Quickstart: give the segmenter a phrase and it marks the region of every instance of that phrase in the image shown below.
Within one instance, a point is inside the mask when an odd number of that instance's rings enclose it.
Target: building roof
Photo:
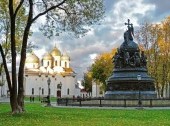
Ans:
[[[39,63],[39,59],[32,51],[32,53],[28,55],[26,59],[26,63]]]
[[[61,53],[59,49],[55,47],[54,48],[51,52],[51,55],[54,56],[61,56]]]
[[[61,58],[62,60],[66,60],[70,61],[70,58],[67,53],[64,53]]]
[[[45,53],[44,57],[43,55],[43,60],[53,60],[53,58],[51,54],[49,53]]]

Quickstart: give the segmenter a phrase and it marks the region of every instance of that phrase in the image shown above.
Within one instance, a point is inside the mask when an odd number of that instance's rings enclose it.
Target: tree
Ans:
[[[3,49],[0,44],[0,50],[3,61],[4,66],[9,89],[10,93],[10,101],[12,113],[22,112],[24,109],[24,95],[23,78],[24,68],[26,56],[26,52],[29,34],[32,24],[36,22],[38,18],[43,16],[46,20],[45,25],[44,23],[42,29],[45,35],[49,37],[62,31],[70,32],[75,34],[77,36],[83,35],[88,31],[88,27],[98,22],[102,17],[104,12],[103,9],[103,0],[56,0],[58,1],[50,0],[20,0],[16,1],[12,0],[8,0],[9,20],[10,29],[9,33],[11,49],[10,48],[11,54],[12,74],[11,79],[7,68],[6,61]],[[19,13],[22,8],[26,10],[24,15],[28,15],[24,27],[24,31],[22,35],[20,55],[20,61],[18,75],[18,77],[16,73],[16,42],[17,38],[16,33],[16,25]]]
[[[163,97],[164,92],[167,87],[170,81],[170,72],[169,74],[170,67],[169,62],[170,62],[169,58],[170,58],[170,35],[170,17],[168,17],[159,24],[154,24],[144,23],[144,25],[141,25],[140,29],[137,33],[137,38],[140,43],[140,46],[146,53],[148,61],[147,64],[149,73],[155,80],[155,86],[159,96]]]
[[[88,92],[92,92],[92,77],[91,72],[86,72],[88,73],[84,73],[84,77],[82,81],[82,85],[83,85],[87,93]]]
[[[108,53],[104,53],[98,56],[95,60],[91,67],[90,71],[92,74],[92,78],[97,82],[99,82],[103,84],[102,86],[104,91],[105,91],[106,87],[106,81],[109,76],[110,76],[113,70],[113,64],[112,57],[115,55],[116,49],[113,49],[112,51]]]

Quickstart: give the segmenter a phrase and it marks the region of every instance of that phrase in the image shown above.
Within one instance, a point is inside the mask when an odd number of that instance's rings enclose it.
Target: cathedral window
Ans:
[[[67,62],[65,62],[65,68],[67,68]]]
[[[42,88],[42,95],[44,95],[44,88]]]
[[[32,88],[32,95],[34,95],[34,88]]]
[[[41,60],[41,64],[43,67],[43,60]]]
[[[55,61],[55,66],[57,66],[57,61]]]
[[[67,92],[67,94],[68,96],[70,91],[68,87]]]

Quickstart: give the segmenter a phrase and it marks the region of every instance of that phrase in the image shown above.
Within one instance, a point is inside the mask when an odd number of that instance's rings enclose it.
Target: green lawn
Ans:
[[[103,109],[95,109],[73,108],[63,108],[47,107],[43,107],[42,104],[36,103],[26,103],[26,113],[23,114],[13,115],[10,114],[10,108],[9,104],[1,103],[0,104],[0,126],[53,126],[166,126],[170,125],[170,110],[125,110]]]

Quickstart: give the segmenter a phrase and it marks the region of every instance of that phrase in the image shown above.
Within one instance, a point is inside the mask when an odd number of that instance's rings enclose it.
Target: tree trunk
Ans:
[[[15,25],[16,16],[14,12],[14,6],[13,8],[14,3],[13,2],[15,1],[11,0],[9,2],[8,8],[9,7],[10,23],[10,33],[11,45],[11,49],[12,65],[12,76],[11,74],[12,85],[10,91],[10,101],[12,110],[12,114],[13,112],[14,114],[18,112],[20,112],[20,110],[18,106],[17,99],[17,75],[16,71],[17,73],[16,68],[16,48],[15,33],[15,29],[16,31],[15,27],[16,23]]]
[[[26,27],[25,28],[23,38],[21,53],[21,58],[19,67],[18,80],[18,100],[17,98],[18,104],[22,109],[24,112],[24,85],[23,87],[24,81],[24,69],[26,57],[26,53],[27,45],[28,37],[30,29],[31,26],[33,22],[32,23],[33,13],[33,1],[31,0],[29,0],[30,7],[29,8],[29,13]]]
[[[17,101],[20,108],[20,112],[22,111],[26,111],[25,110],[24,106],[25,108],[24,103],[24,93],[23,89],[19,89],[18,94]]]
[[[10,92],[10,103],[12,111],[12,114],[20,113],[22,111],[18,105],[17,100],[17,94],[15,93],[13,93],[12,89]]]

